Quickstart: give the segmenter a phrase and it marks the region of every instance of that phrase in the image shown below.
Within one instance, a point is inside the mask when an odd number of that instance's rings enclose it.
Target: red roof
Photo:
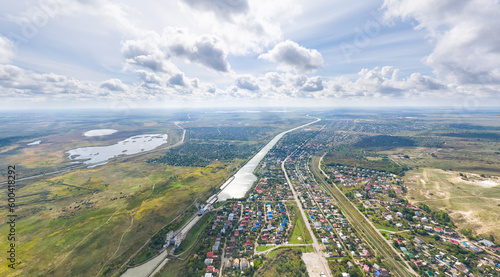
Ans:
[[[207,266],[206,271],[208,272],[209,271],[213,271],[214,269],[214,267],[212,266]]]
[[[211,258],[213,256],[213,252],[207,252],[206,256],[207,254],[207,258]]]

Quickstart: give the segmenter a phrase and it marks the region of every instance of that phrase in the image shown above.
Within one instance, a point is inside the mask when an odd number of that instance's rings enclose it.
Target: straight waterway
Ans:
[[[288,130],[278,134],[249,161],[233,176],[227,181],[231,180],[228,185],[224,187],[225,183],[224,183],[222,191],[218,195],[218,201],[220,202],[232,198],[239,198],[244,197],[246,193],[257,179],[257,178],[253,173],[260,162],[278,141],[286,134],[320,121],[320,118],[316,118],[316,120],[308,123]],[[160,270],[165,265],[167,258],[167,251],[165,251],[155,258],[137,267],[128,269],[121,277],[146,277],[151,276]],[[195,225],[201,217],[194,215],[192,219],[182,228],[181,233],[187,234],[191,228],[191,227]]]
[[[244,197],[246,193],[257,179],[257,178],[253,173],[260,162],[265,156],[285,134],[286,134],[315,123],[322,119],[317,118],[315,121],[299,126],[283,132],[277,135],[264,147],[234,175],[234,179],[219,193],[218,197],[218,201],[224,201],[231,198],[239,198]]]

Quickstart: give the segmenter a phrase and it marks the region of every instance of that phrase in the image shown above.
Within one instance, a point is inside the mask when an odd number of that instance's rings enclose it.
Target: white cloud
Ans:
[[[12,59],[14,55],[13,48],[13,43],[8,39],[0,35],[0,63],[8,63]]]
[[[302,87],[302,90],[310,92],[319,91],[323,90],[324,87],[323,86],[322,78],[318,76],[307,79],[306,81]]]
[[[260,55],[259,58],[274,62],[278,64],[280,69],[288,70],[292,70],[298,73],[303,73],[312,72],[322,68],[323,66],[323,59],[321,54],[316,49],[307,49],[290,40],[287,40],[278,44],[271,50],[268,53]]]
[[[500,3],[496,0],[475,0],[467,1],[445,0],[439,1],[425,0],[421,1],[401,0],[385,0],[383,6],[385,10],[385,17],[389,19],[400,18],[404,20],[417,20],[416,28],[427,30],[435,45],[431,54],[425,58],[426,63],[434,68],[436,74],[453,83],[465,84],[482,83],[480,84],[500,83],[500,37],[495,35],[500,28],[498,17],[500,13]]]
[[[162,35],[163,42],[168,49],[169,53],[175,56],[181,57],[191,62],[197,63],[213,70],[223,72],[229,72],[230,68],[229,64],[226,59],[227,55],[227,51],[224,44],[216,37],[211,35],[207,35],[197,36],[189,34],[187,30],[174,28],[170,27],[166,27],[163,32],[163,37]]]
[[[40,74],[12,65],[0,65],[0,91],[3,93],[4,97],[19,98],[35,101],[39,99],[48,100],[46,99],[54,100],[60,98],[69,97],[69,100],[75,100],[83,98],[89,98],[94,99],[98,96],[110,96],[110,93],[101,93],[96,83],[86,81],[82,81],[64,76],[51,73],[45,74]]]
[[[365,97],[383,97],[404,98],[419,97],[422,95],[427,95],[431,97],[440,97],[450,92],[449,88],[438,80],[432,78],[428,76],[423,76],[419,73],[413,73],[407,78],[400,78],[400,71],[389,66],[382,67],[384,68],[362,69],[358,74],[358,78],[354,80],[350,80],[344,76],[334,78],[326,84],[329,95],[336,97],[362,96]]]
[[[227,46],[228,52],[234,55],[247,55],[253,53],[261,53],[263,49],[267,48],[281,40],[283,36],[282,26],[290,23],[295,16],[301,12],[301,6],[298,0],[276,0],[272,1],[262,0],[254,0],[250,1],[240,0],[184,0],[183,3],[187,3],[188,10],[186,13],[190,20],[195,22],[205,30],[222,40]]]
[[[185,77],[183,73],[178,73],[173,75],[168,79],[168,83],[172,85],[175,85],[183,87],[187,85],[187,83],[185,79]]]
[[[105,88],[111,91],[127,91],[127,86],[122,83],[121,80],[117,79],[110,79],[101,83],[100,87],[103,88]]]
[[[230,66],[226,59],[227,57],[227,51],[224,44],[216,37],[209,35],[205,35],[197,36],[189,33],[187,30],[170,27],[166,27],[161,36],[156,33],[151,33],[147,38],[125,41],[122,45],[122,52],[128,63],[148,68],[156,72],[180,73],[180,72],[174,64],[169,60],[173,57],[183,58],[188,63],[194,63],[218,72],[230,72]]]
[[[257,83],[257,79],[255,78],[251,75],[245,75],[237,78],[235,82],[237,87],[243,89],[245,89],[251,91],[256,91],[260,89],[258,84]]]

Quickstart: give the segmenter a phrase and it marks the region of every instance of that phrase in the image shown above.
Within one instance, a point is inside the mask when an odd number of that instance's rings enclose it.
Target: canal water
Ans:
[[[272,148],[284,135],[288,133],[299,129],[320,121],[321,119],[317,118],[315,121],[305,124],[283,132],[277,135],[264,147],[249,161],[234,175],[234,180],[226,187],[222,190],[218,196],[218,201],[224,201],[231,198],[240,198],[245,196],[246,192],[250,189],[252,185],[257,179],[257,178],[253,173],[256,168],[260,162],[265,156]]]

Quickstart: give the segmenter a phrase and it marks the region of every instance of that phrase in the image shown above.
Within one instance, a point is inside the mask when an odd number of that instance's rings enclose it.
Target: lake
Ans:
[[[105,164],[110,159],[115,157],[135,154],[141,152],[149,151],[167,142],[167,134],[148,134],[146,135],[140,135],[129,138],[112,145],[106,146],[98,146],[78,148],[67,151],[68,157],[71,160],[76,161],[80,161],[85,164],[94,164],[92,167]]]

